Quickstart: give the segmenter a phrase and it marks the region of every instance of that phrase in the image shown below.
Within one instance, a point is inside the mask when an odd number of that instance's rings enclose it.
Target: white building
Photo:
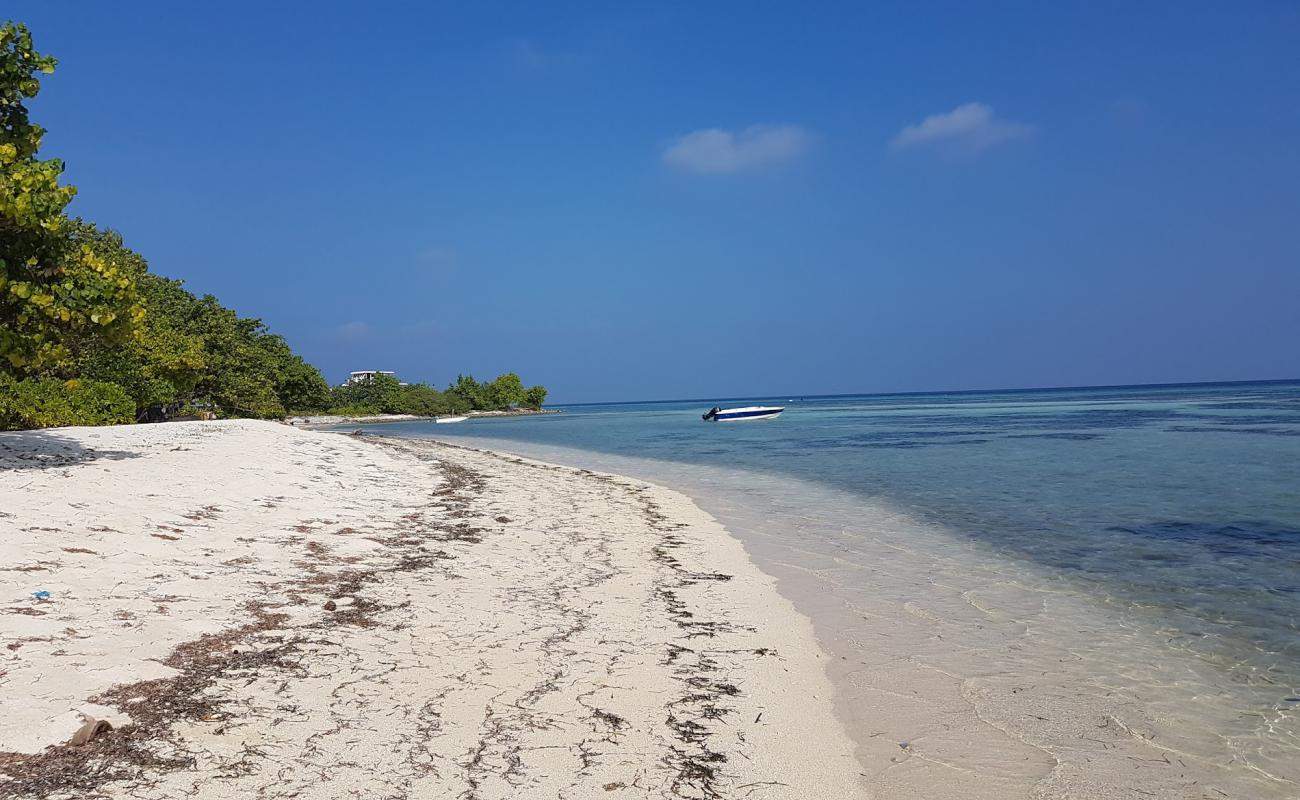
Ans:
[[[353,384],[365,382],[372,380],[378,376],[384,376],[395,377],[395,372],[391,371],[355,371],[350,373],[350,376],[347,381],[348,384]]]

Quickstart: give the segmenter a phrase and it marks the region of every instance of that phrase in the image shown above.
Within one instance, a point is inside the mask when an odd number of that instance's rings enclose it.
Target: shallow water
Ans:
[[[813,621],[837,662],[842,710],[861,738],[868,775],[884,796],[950,784],[953,796],[1008,795],[1050,773],[1038,790],[1043,796],[1067,796],[1108,786],[1099,796],[1300,797],[1300,436],[1300,382],[1013,392],[754,400],[788,406],[775,421],[716,424],[698,418],[714,401],[568,407],[555,416],[473,420],[459,425],[404,423],[373,427],[377,434],[427,436],[642,477],[685,491],[731,527]],[[1137,774],[1124,772],[1127,762],[1145,764]],[[934,677],[917,691],[917,674]]]

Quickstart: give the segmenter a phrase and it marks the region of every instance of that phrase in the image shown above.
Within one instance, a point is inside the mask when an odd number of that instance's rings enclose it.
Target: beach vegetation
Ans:
[[[335,388],[332,394],[333,403],[331,413],[348,416],[359,416],[379,414],[406,414],[422,416],[435,416],[456,411],[453,398],[424,383],[404,384],[392,376],[380,374],[358,381],[351,381]]]
[[[0,25],[0,378],[0,428],[18,428],[127,422],[149,407],[212,409],[224,416],[283,417],[286,413],[320,411],[332,404],[330,388],[318,370],[295,353],[259,320],[242,317],[210,295],[196,296],[177,281],[151,273],[144,257],[127,247],[119,233],[65,214],[76,188],[62,183],[63,162],[38,157],[44,130],[30,120],[26,103],[40,91],[40,76],[54,72],[56,61],[35,51],[29,30],[19,23]]]
[[[469,375],[458,375],[456,381],[451,384],[444,393],[452,402],[456,411],[481,410],[504,410],[515,407],[540,409],[548,391],[540,385],[525,389],[522,381],[516,373],[504,373],[489,383],[480,383]]]
[[[383,413],[401,413],[390,410],[399,406],[403,387],[394,376],[382,374],[377,374],[361,380],[350,381],[334,388],[331,393],[331,410],[335,413],[350,415],[371,415]]]
[[[485,387],[480,384],[472,376],[461,374],[456,379],[446,390],[457,410],[466,410],[485,409],[490,405]]]
[[[396,413],[403,413],[424,416],[433,416],[450,413],[454,411],[451,400],[442,392],[425,384],[415,384],[402,387],[399,399],[402,411]]]
[[[547,390],[544,386],[536,385],[527,389],[525,392],[524,406],[536,410],[541,408],[545,401],[547,394]]]
[[[0,24],[0,360],[9,371],[40,377],[67,365],[71,357],[68,339],[99,339],[106,347],[130,337],[143,312],[137,301],[134,282],[120,265],[104,258],[67,235],[65,208],[76,194],[76,188],[60,182],[64,167],[60,160],[38,158],[45,130],[30,121],[26,103],[40,92],[40,75],[53,73],[56,60],[35,50],[27,26],[15,23]]]
[[[539,385],[526,390],[516,373],[506,373],[487,383],[481,383],[468,375],[461,375],[443,392],[425,383],[405,384],[390,375],[379,374],[338,386],[332,390],[330,412],[345,416],[362,416],[380,414],[407,414],[421,416],[433,416],[471,411],[494,411],[517,407],[541,408],[547,390]]]
[[[175,403],[192,395],[207,362],[203,339],[184,330],[176,313],[179,294],[188,294],[179,289],[179,283],[149,273],[147,263],[136,253],[125,246],[120,235],[113,231],[103,230],[77,219],[68,227],[69,236],[99,255],[122,265],[136,285],[141,305],[146,311],[137,325],[133,336],[113,347],[103,347],[99,341],[74,338],[70,343],[72,362],[67,372],[83,377],[116,384],[124,389],[140,408]]]
[[[500,375],[485,387],[487,401],[493,408],[502,409],[521,406],[525,400],[525,389],[519,376],[513,372]]]
[[[507,373],[484,385],[463,374],[444,392],[425,384],[405,385],[388,374],[331,389],[320,373],[259,319],[243,317],[209,294],[195,295],[182,282],[153,273],[143,256],[126,246],[121,234],[65,213],[77,189],[62,182],[63,162],[38,156],[45,130],[30,120],[26,103],[39,93],[41,76],[54,72],[56,60],[35,50],[28,27],[13,22],[0,25],[0,429],[116,423],[188,410],[212,411],[221,416],[273,418],[332,410],[345,413],[434,415],[472,410],[495,410],[521,405],[540,406],[546,395],[542,386],[525,390],[517,373]]]
[[[208,400],[226,415],[265,418],[283,417],[289,410],[304,411],[321,408],[328,399],[328,387],[318,371],[292,352],[283,338],[270,332],[261,320],[241,317],[233,310],[223,307],[210,294],[198,299],[189,294],[188,329],[203,340],[207,363],[195,388],[195,394]]]
[[[0,429],[7,430],[50,427],[116,424],[131,422],[135,416],[135,404],[125,390],[115,384],[93,380],[42,378],[18,380],[0,371]]]

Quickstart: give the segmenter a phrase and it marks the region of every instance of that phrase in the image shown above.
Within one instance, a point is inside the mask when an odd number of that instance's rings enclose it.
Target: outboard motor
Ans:
[[[721,407],[716,406],[702,416],[703,421],[708,421],[716,417],[717,413],[721,411]]]

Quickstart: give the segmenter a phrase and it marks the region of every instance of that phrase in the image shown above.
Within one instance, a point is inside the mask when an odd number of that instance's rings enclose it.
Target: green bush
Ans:
[[[331,395],[331,406],[335,408],[371,408],[376,410],[372,413],[395,413],[393,409],[399,407],[402,388],[397,378],[387,375],[376,375],[359,381],[350,381],[333,389]]]
[[[17,381],[0,373],[0,429],[15,430],[50,427],[116,424],[133,422],[135,413],[135,403],[123,388],[111,383],[83,380],[32,379]]]
[[[424,384],[414,384],[402,387],[398,397],[398,404],[392,413],[398,413],[422,416],[434,416],[451,411],[451,403],[441,392]]]
[[[541,385],[525,389],[519,376],[514,373],[504,373],[489,383],[480,383],[471,376],[461,375],[442,393],[453,410],[503,410],[516,406],[540,409],[545,400],[548,391]]]
[[[126,246],[121,234],[66,215],[66,208],[77,190],[62,183],[63,164],[58,160],[37,158],[45,128],[30,122],[27,103],[39,93],[41,75],[52,73],[57,61],[34,50],[29,30],[22,24],[0,22],[0,379],[0,429],[130,422],[138,408],[201,403],[225,416],[279,418],[288,411],[314,411],[334,403],[324,377],[259,320],[241,317],[211,296],[196,297],[179,282],[150,273],[146,259]]]

